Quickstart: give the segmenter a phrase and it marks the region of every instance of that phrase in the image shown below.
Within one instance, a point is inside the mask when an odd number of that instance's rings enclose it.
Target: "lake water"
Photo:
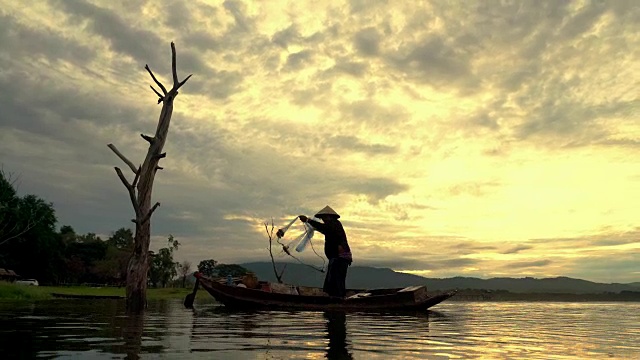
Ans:
[[[640,359],[640,303],[488,302],[449,301],[434,307],[432,311],[418,314],[371,314],[307,312],[231,312],[214,303],[196,300],[196,310],[184,309],[180,300],[150,302],[148,312],[142,317],[125,317],[123,300],[62,300],[31,303],[0,302],[0,359],[36,358],[101,359],[111,358],[214,359],[456,359],[482,358],[517,359]]]

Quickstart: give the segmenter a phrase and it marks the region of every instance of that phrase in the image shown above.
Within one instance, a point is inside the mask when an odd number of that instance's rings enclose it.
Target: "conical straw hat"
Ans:
[[[323,209],[316,213],[315,217],[319,217],[321,215],[332,215],[336,217],[336,218],[340,218],[340,215],[335,212],[331,207],[327,205]]]

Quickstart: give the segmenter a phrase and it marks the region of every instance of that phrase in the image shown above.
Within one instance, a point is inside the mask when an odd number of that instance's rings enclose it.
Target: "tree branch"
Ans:
[[[148,72],[154,81],[162,90],[165,96],[166,94],[167,96],[167,91],[165,87],[158,81],[150,69],[148,65],[145,65],[145,68]]]
[[[166,152],[163,153],[155,155],[157,157],[155,158],[161,159],[166,157]]]
[[[164,100],[164,96],[159,93],[154,87],[150,85],[151,88],[154,92],[159,98],[158,100],[158,104],[159,104]]]
[[[155,142],[155,138],[144,134],[140,134],[143,139],[147,141],[151,144],[153,144]]]
[[[108,144],[108,146],[119,158],[125,162],[134,173],[134,174],[137,173],[136,167],[134,166],[132,162],[125,157],[113,144]]]
[[[140,166],[137,171],[132,184],[132,187],[135,188],[139,179],[141,170],[141,166]]]
[[[159,201],[158,203],[157,201],[152,208],[149,211],[144,218],[140,223],[140,226],[148,221],[149,221],[153,213],[160,205]]]
[[[275,262],[272,251],[273,234],[274,226],[273,220],[272,218],[271,227],[271,231],[269,231],[267,223],[264,223],[265,229],[269,238],[269,248],[268,248],[272,263],[274,273],[278,282],[282,284],[282,275],[284,271],[284,267],[282,270],[280,274],[278,274]]]
[[[39,220],[36,220],[32,222],[30,218],[29,221],[24,229],[16,234],[5,239],[0,242],[0,246],[7,242],[24,234],[33,228],[38,224]],[[18,224],[16,224],[8,233],[12,232],[17,228]]]
[[[136,214],[136,218],[140,216],[140,208],[135,195],[134,187],[130,184],[128,182],[124,176],[121,170],[117,167],[115,167],[118,176],[128,191],[132,205]]]
[[[176,90],[183,86],[189,79],[193,74],[190,74],[190,75],[186,77],[183,81],[179,83],[176,89]]]
[[[177,72],[176,68],[177,66],[175,45],[174,42],[171,42],[172,56],[172,67],[173,83],[173,87],[176,91],[177,90],[179,81],[178,80]]]

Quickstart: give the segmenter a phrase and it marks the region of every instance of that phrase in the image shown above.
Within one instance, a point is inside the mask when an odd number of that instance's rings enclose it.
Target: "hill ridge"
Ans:
[[[518,293],[572,293],[577,294],[631,291],[640,291],[640,282],[630,283],[600,283],[592,281],[562,276],[544,278],[524,277],[494,277],[485,279],[474,277],[457,276],[446,278],[429,278],[418,275],[400,272],[384,267],[360,266],[350,266],[347,278],[347,287],[365,289],[402,287],[416,285],[425,285],[431,290],[470,289],[485,290],[500,290]],[[325,274],[321,273],[301,264],[288,262],[277,262],[278,270],[286,263],[287,267],[284,272],[283,281],[293,284],[307,286],[322,286]],[[260,280],[276,281],[271,262],[247,262],[240,265],[254,272]]]

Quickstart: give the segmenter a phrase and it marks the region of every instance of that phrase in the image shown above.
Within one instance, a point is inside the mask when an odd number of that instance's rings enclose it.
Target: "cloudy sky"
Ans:
[[[133,209],[113,166],[129,170],[106,146],[112,142],[137,165],[143,161],[148,144],[138,135],[154,133],[160,109],[144,67],[146,63],[165,84],[170,86],[171,40],[176,43],[179,78],[194,74],[177,97],[161,170],[156,177],[153,199],[163,205],[154,213],[152,250],[163,246],[170,233],[183,244],[176,257],[196,264],[209,257],[225,263],[268,259],[265,221],[281,226],[299,214],[312,215],[327,204],[341,214],[354,254],[355,265],[382,266],[430,277],[469,276],[569,276],[604,282],[640,281],[640,99],[640,5],[635,1],[347,1],[103,1],[57,0],[30,2],[0,0],[0,159],[5,171],[20,175],[20,194],[34,193],[54,204],[60,224],[70,224],[80,233],[93,232],[106,237],[112,231],[131,224]],[[323,265],[312,251],[301,254],[310,264]],[[318,233],[313,244],[322,248],[322,235]],[[290,231],[291,237],[301,232],[299,226]]]

